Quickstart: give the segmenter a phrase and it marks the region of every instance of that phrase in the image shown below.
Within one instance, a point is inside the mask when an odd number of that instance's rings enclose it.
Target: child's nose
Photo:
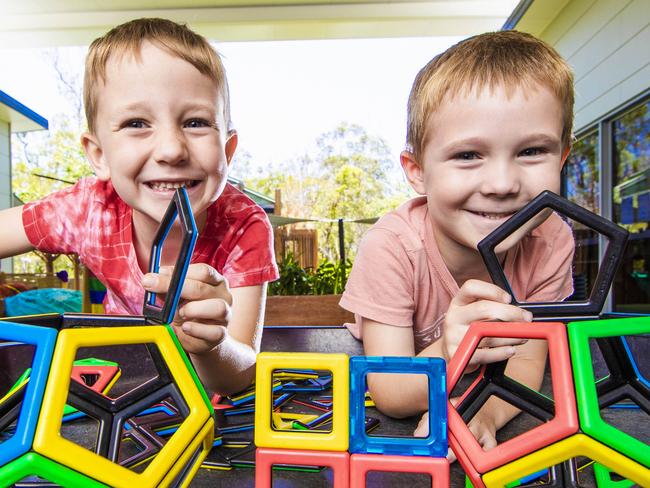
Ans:
[[[186,141],[183,132],[178,128],[174,127],[160,128],[159,126],[157,136],[155,140],[154,155],[154,159],[160,163],[175,165],[184,163],[187,160],[188,154]]]
[[[520,173],[516,165],[511,161],[505,159],[500,161],[491,161],[484,166],[481,191],[487,195],[506,196],[518,193],[521,185]]]

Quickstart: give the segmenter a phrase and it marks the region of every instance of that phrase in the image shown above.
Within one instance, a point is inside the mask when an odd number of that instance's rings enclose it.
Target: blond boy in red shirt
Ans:
[[[219,56],[206,40],[185,26],[165,19],[138,19],[118,26],[91,44],[86,61],[84,98],[88,130],[80,140],[96,175],[36,202],[0,212],[0,227],[4,232],[0,245],[0,258],[38,249],[55,253],[75,253],[108,288],[104,304],[108,313],[141,314],[145,289],[162,295],[167,292],[173,264],[181,242],[180,226],[174,225],[164,243],[160,273],[147,273],[152,242],[176,187],[186,187],[200,235],[181,291],[181,302],[172,325],[207,388],[224,394],[246,388],[254,377],[256,355],[260,345],[267,282],[277,278],[270,225],[263,210],[227,181],[228,169],[237,145],[237,133],[231,127],[228,90],[225,72]]]

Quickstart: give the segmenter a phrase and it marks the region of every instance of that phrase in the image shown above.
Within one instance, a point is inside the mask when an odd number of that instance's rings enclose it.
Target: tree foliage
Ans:
[[[619,183],[634,176],[650,167],[650,119],[649,115],[650,101],[626,113],[614,122],[614,129],[613,133],[616,150],[614,155],[615,159],[615,172],[616,182]]]
[[[377,217],[394,208],[411,195],[396,164],[392,159],[390,150],[383,139],[369,135],[364,128],[357,125],[341,124],[337,128],[322,135],[317,141],[315,154],[305,154],[297,160],[273,168],[264,176],[244,176],[245,185],[272,196],[277,187],[282,190],[282,214],[288,216],[327,220],[332,221],[305,225],[317,227],[319,233],[319,250],[323,259],[334,261],[339,260],[338,227],[337,219],[353,220]],[[345,226],[346,257],[353,257],[362,234],[368,229],[368,224],[347,222]]]
[[[71,68],[58,58],[57,51],[53,50],[44,54],[51,64],[57,78],[59,91],[65,98],[70,108],[68,113],[54,115],[49,121],[49,131],[43,131],[12,134],[12,191],[22,201],[26,203],[40,198],[75,183],[82,177],[90,175],[92,171],[81,148],[80,137],[85,127],[82,108],[81,81],[78,75],[74,75]],[[45,261],[32,252],[15,260],[14,272],[43,272],[46,268]],[[66,270],[72,275],[72,262],[63,256],[54,262],[55,270]]]
[[[23,147],[22,151],[13,153],[13,190],[17,197],[26,202],[41,198],[52,192],[63,188],[77,181],[82,177],[92,174],[92,170],[87,162],[79,141],[81,132],[71,127],[67,121],[63,120],[52,124],[49,134],[33,133],[15,134],[12,146]]]

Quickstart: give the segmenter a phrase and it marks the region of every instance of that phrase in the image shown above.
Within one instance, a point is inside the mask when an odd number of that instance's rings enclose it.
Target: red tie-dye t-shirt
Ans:
[[[53,253],[77,253],[82,261],[108,289],[103,305],[107,313],[138,315],[142,313],[144,290],[141,285],[143,274],[139,267],[132,239],[132,209],[118,196],[110,182],[104,182],[92,177],[81,180],[73,186],[52,194],[41,200],[25,204],[22,215],[26,235],[37,250]],[[274,257],[272,230],[265,212],[249,198],[228,183],[221,196],[208,208],[206,224],[197,240],[191,263],[207,263],[224,276],[231,287],[253,286],[278,279],[278,272]]]

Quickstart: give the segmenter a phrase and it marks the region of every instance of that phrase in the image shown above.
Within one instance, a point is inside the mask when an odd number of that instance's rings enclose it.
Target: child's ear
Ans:
[[[228,134],[225,144],[225,153],[228,165],[230,165],[236,149],[238,141],[238,136],[236,130],[231,130]]]
[[[570,153],[571,148],[571,144],[569,143],[564,150],[562,155],[561,164],[561,169],[563,168],[566,163],[567,160]]]
[[[411,151],[403,150],[400,155],[400,161],[406,177],[412,187],[418,194],[423,195],[427,194],[424,182],[424,176],[421,164],[416,160],[414,155]]]
[[[110,167],[106,164],[101,146],[96,136],[87,132],[82,134],[81,139],[81,143],[87,158],[91,165],[97,177],[103,181],[108,181],[110,178]]]

